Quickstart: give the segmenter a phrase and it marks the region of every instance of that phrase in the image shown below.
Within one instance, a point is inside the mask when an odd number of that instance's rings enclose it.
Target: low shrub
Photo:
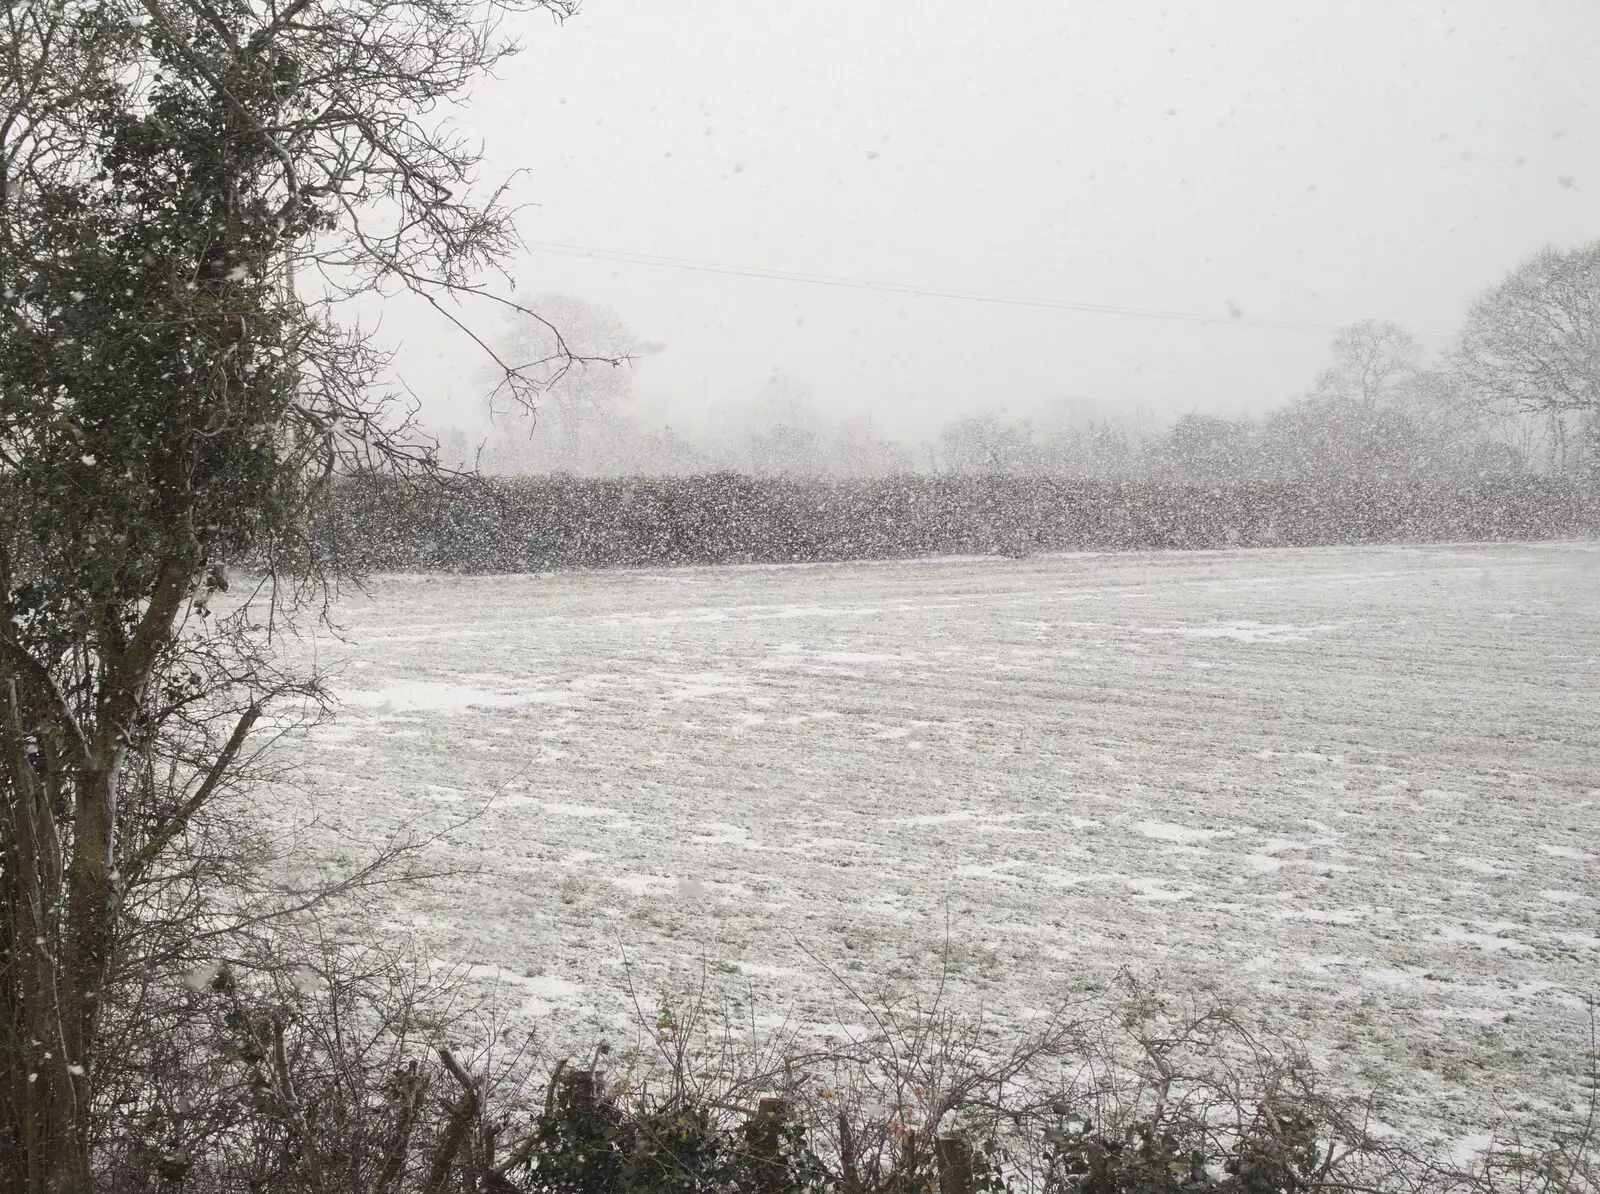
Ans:
[[[1010,1028],[933,1003],[851,998],[862,1027],[817,1034],[795,1024],[763,1036],[695,998],[642,1015],[627,1047],[601,1043],[587,1060],[544,1068],[526,1047],[507,1050],[503,1034],[460,1061],[461,987],[426,994],[407,982],[386,983],[371,954],[327,948],[315,964],[250,973],[220,966],[189,987],[197,1026],[131,1101],[104,1109],[103,1190],[117,1194],[259,1192],[298,1194],[961,1194],[1000,1190],[1031,1194],[1593,1194],[1600,1189],[1592,1089],[1588,1128],[1563,1138],[1497,1142],[1465,1167],[1374,1131],[1375,1105],[1324,1091],[1313,1068],[1291,1042],[1262,1040],[1222,1008],[1183,1012],[1130,980],[1115,996],[1081,1000]]]

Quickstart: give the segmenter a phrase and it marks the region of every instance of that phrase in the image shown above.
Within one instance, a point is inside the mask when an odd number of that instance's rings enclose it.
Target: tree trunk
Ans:
[[[4,847],[5,897],[9,905],[0,957],[5,969],[2,999],[13,1031],[4,1042],[4,1157],[0,1164],[7,1188],[34,1194],[86,1194],[91,1188],[88,1167],[87,1075],[81,1064],[82,1048],[70,1043],[64,1012],[76,1002],[70,994],[78,985],[63,963],[60,906],[63,889],[62,861],[56,810],[59,795],[53,758],[37,736],[26,734],[15,681],[5,691],[6,803],[0,834]]]
[[[7,1194],[93,1194],[90,1158],[95,1045],[105,984],[111,972],[121,905],[117,852],[117,804],[128,735],[187,590],[190,575],[177,555],[167,560],[130,641],[101,639],[101,682],[91,732],[86,732],[44,666],[12,651],[3,681],[5,807],[0,813],[1,890],[10,904],[0,962],[0,997],[16,1031],[0,1041],[5,1071],[0,1126],[6,1135],[0,1173]],[[102,627],[117,624],[102,610]]]

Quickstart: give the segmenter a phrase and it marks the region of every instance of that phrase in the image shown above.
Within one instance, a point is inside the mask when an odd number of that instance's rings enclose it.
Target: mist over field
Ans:
[[[1252,417],[1192,412],[1159,417],[1147,409],[1113,409],[1063,398],[1017,413],[998,405],[921,431],[916,439],[897,434],[866,414],[844,418],[827,415],[800,389],[776,378],[744,404],[708,408],[673,422],[639,406],[634,384],[661,346],[639,342],[612,311],[565,295],[548,295],[540,303],[556,327],[516,318],[506,321],[495,344],[507,359],[544,361],[539,409],[530,413],[486,389],[479,406],[489,422],[471,431],[451,425],[436,433],[444,463],[493,475],[674,476],[733,472],[757,477],[868,478],[908,474],[1009,475],[1099,481],[1157,481],[1209,485],[1272,481],[1417,481],[1456,487],[1499,476],[1600,477],[1600,417],[1583,401],[1526,402],[1482,376],[1471,338],[1515,316],[1483,298],[1456,348],[1430,358],[1406,329],[1380,320],[1361,320],[1331,337],[1324,366],[1296,393]],[[1600,249],[1592,246],[1565,259],[1593,276]]]

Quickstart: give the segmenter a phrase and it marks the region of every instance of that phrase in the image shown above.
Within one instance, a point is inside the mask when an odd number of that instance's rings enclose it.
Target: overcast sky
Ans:
[[[1205,323],[804,283],[535,251],[513,267],[521,294],[560,291],[613,307],[642,340],[666,345],[637,369],[641,406],[679,419],[756,397],[774,377],[830,415],[870,414],[888,430],[915,438],[956,413],[1003,408],[1019,414],[1056,399],[1155,412],[1260,410],[1306,388],[1325,359],[1332,328],[1368,316],[1396,320],[1433,347],[1444,345],[1472,297],[1538,247],[1600,239],[1600,5],[1593,0],[1216,0],[1161,4],[1152,0],[812,0],[802,5],[740,0],[592,0],[566,25],[527,21],[524,51],[477,93],[467,126],[486,140],[492,177],[523,169],[515,188],[528,241],[888,285],[1214,317]],[[399,317],[388,324],[406,339],[400,364],[434,424],[478,422],[481,396],[469,380],[468,347],[448,329]]]

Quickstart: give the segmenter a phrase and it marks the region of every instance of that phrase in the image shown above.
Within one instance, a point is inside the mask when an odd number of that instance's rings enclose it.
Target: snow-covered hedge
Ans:
[[[362,571],[532,571],[550,568],[808,561],[1071,550],[1197,549],[1236,546],[1298,546],[1384,542],[1532,540],[1600,535],[1600,490],[1568,480],[1535,477],[1487,479],[1469,489],[1438,489],[1411,483],[1354,480],[1347,484],[1253,483],[1211,488],[1162,483],[1099,483],[1023,477],[921,476],[839,481],[788,480],[719,474],[681,478],[582,478],[566,476],[490,480],[445,492],[364,481],[339,483],[320,527],[320,539],[346,563]]]

